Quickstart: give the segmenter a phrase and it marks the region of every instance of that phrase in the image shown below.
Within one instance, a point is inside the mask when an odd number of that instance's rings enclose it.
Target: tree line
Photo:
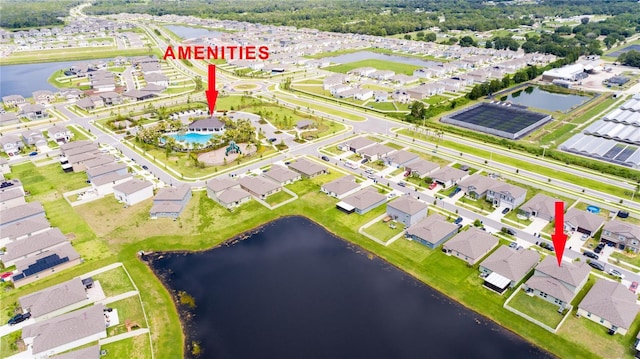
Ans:
[[[59,0],[55,1],[49,0],[38,0],[26,1],[14,0],[6,1],[0,1],[1,8],[0,27],[8,29],[17,29],[35,27],[44,27],[59,26],[64,24],[62,18],[68,16],[71,8],[80,4],[80,0]]]

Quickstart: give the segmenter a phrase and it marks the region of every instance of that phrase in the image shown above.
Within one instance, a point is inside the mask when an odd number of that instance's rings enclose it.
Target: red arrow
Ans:
[[[561,266],[561,262],[567,239],[567,235],[564,232],[564,203],[560,201],[555,203],[555,232],[552,236],[552,240],[557,260],[559,266]]]
[[[214,64],[209,64],[208,69],[208,90],[204,91],[207,99],[209,110],[211,115],[213,115],[218,95],[218,91],[216,89],[216,68]]]

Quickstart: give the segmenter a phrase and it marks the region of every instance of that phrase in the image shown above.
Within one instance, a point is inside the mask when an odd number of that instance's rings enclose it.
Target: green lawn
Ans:
[[[138,325],[141,328],[147,328],[147,324],[145,320],[139,297],[136,295],[109,304],[108,307],[112,308],[118,311],[119,324],[110,326],[107,330],[109,336],[121,334],[127,332],[126,325],[127,320]]]
[[[114,47],[107,48],[90,48],[55,50],[48,50],[32,51],[12,54],[11,56],[0,59],[0,65],[4,65],[24,63],[35,63],[57,61],[69,61],[93,59],[104,58],[108,58],[120,56],[133,56],[150,55],[148,48],[140,49],[130,49],[120,50]],[[156,48],[152,53],[159,57],[163,57]]]
[[[293,197],[288,193],[284,191],[280,191],[267,197],[265,200],[268,204],[273,206],[290,199]]]
[[[326,70],[341,73],[346,73],[354,69],[362,67],[371,67],[375,68],[379,70],[389,70],[393,71],[398,74],[412,75],[414,71],[421,68],[420,66],[410,65],[407,64],[375,59],[368,59],[364,60],[358,61],[327,67]]]
[[[630,264],[640,267],[640,254],[628,253],[624,253],[614,252],[611,256],[611,257]]]
[[[396,149],[397,150],[398,150],[402,149],[407,146],[405,146],[391,141],[388,142],[383,145]]]
[[[335,110],[334,108],[316,104],[317,103],[311,103],[303,99],[286,97],[284,100],[287,102],[301,106],[305,108],[312,108],[319,111],[332,115],[338,116],[349,120],[356,121],[363,121],[365,118],[361,116],[346,112]]]
[[[389,240],[402,232],[404,228],[404,224],[400,222],[391,221],[387,222],[379,221],[368,227],[364,228],[364,232],[375,237],[384,242]],[[391,227],[395,226],[395,228]]]
[[[5,358],[16,354],[20,352],[17,345],[17,341],[21,341],[22,329],[4,336],[0,337],[0,357]]]
[[[457,203],[458,204],[462,203],[464,205],[469,205],[465,207],[470,206],[479,210],[487,212],[492,212],[496,209],[492,206],[492,202],[486,201],[484,197],[476,200],[470,198],[466,196],[464,196],[458,200]]]
[[[73,139],[76,140],[87,140],[89,139],[85,134],[81,132],[74,126],[68,126],[68,128],[73,134]]]
[[[109,297],[125,293],[131,291],[135,291],[133,284],[127,275],[123,267],[121,266],[114,269],[93,276],[94,281],[99,281],[102,288],[106,296]]]
[[[101,350],[106,350],[107,354],[100,358],[109,359],[118,359],[122,358],[135,359],[147,359],[151,357],[151,349],[149,336],[145,334],[121,340],[108,344],[102,345],[100,346]]]
[[[394,102],[370,102],[366,105],[382,111],[397,111],[393,103]]]
[[[534,295],[532,297],[527,295],[524,291],[520,290],[511,300],[508,305],[513,308],[536,319],[554,329],[559,324],[562,319],[563,315],[557,312],[558,306]]]

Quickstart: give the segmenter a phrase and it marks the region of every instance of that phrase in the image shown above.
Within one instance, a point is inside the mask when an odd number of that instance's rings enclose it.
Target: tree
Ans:
[[[426,112],[424,103],[416,100],[411,105],[411,116],[416,119],[423,119],[425,115]]]
[[[412,38],[410,34],[405,34],[404,37],[405,40],[411,40],[411,38]]]
[[[476,44],[474,40],[471,36],[465,36],[460,39],[459,44],[462,47],[467,47],[476,46]]]
[[[581,24],[585,25],[589,23],[590,19],[588,17],[584,17],[580,19],[581,23]]]
[[[196,76],[194,80],[195,84],[195,91],[201,91],[203,90],[203,86],[202,77],[200,76]]]
[[[435,42],[437,40],[437,36],[436,33],[432,32],[428,32],[430,33],[426,33],[424,37],[424,41],[431,42]]]
[[[640,68],[640,52],[633,50],[627,52],[622,54],[618,57],[618,61],[622,64],[634,67],[636,67]]]

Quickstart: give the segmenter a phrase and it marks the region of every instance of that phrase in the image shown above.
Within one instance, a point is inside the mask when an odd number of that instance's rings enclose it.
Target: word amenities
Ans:
[[[267,46],[243,46],[235,45],[213,46],[196,45],[192,46],[186,46],[180,45],[175,48],[172,46],[168,46],[164,53],[163,59],[209,60],[212,59],[237,60],[265,60],[269,58],[269,50]]]

